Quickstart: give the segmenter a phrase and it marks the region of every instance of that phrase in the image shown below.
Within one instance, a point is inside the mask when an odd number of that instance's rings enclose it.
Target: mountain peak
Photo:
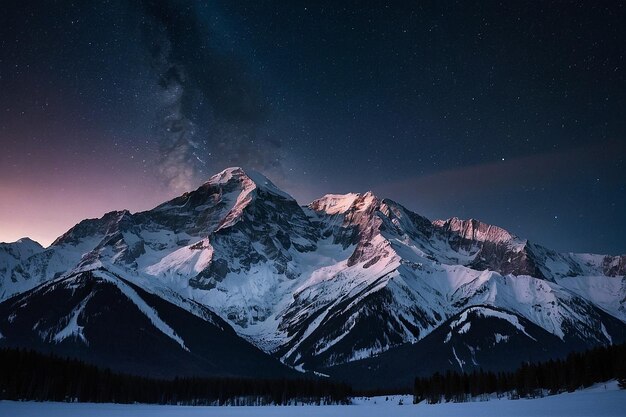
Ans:
[[[20,244],[37,245],[41,246],[40,245],[40,244],[34,240],[28,237],[23,237],[12,243]]]
[[[436,220],[432,223],[438,227],[457,233],[463,237],[471,240],[482,241],[488,241],[496,243],[524,243],[521,239],[515,235],[500,227],[488,224],[476,219],[461,219],[456,216],[446,220]]]
[[[324,212],[329,215],[342,214],[350,210],[357,211],[361,211],[380,201],[370,190],[365,193],[331,194],[327,194],[320,198],[315,200],[309,204],[309,207],[316,212]]]
[[[262,174],[253,170],[245,170],[240,167],[229,167],[214,175],[204,185],[217,186],[224,186],[232,184],[240,184],[244,191],[251,191],[254,189],[258,189],[290,200],[294,199],[288,194],[281,190]]]
[[[327,194],[320,198],[315,200],[309,204],[309,207],[316,212],[320,212],[322,211],[330,215],[339,214],[343,213],[350,209],[357,198],[361,195],[357,193],[349,193],[347,194]]]
[[[44,249],[42,245],[32,239],[28,237],[24,237],[12,242],[7,243],[3,242],[0,242],[0,246],[11,247],[16,249],[24,250],[32,252],[36,252],[40,251]]]
[[[229,167],[214,175],[210,177],[207,183],[214,185],[226,184],[231,181],[240,181],[248,177],[245,171],[240,167]]]

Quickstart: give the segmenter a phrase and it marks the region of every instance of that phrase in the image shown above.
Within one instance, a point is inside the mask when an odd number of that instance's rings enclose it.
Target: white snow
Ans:
[[[509,338],[509,336],[508,335],[504,335],[497,333],[496,332],[494,336],[495,338],[495,344],[498,344],[502,342],[507,342]]]
[[[460,360],[457,355],[454,346],[453,349],[453,354],[462,372],[463,369],[464,361]]]
[[[208,266],[213,256],[213,249],[208,240],[204,239],[199,242],[181,248],[170,253],[162,258],[156,263],[145,268],[147,274],[157,276],[161,275],[176,274],[180,276],[187,277],[198,273]]]
[[[423,403],[413,405],[411,396],[396,396],[364,398],[355,398],[352,405],[317,406],[313,405],[295,406],[255,406],[245,407],[177,406],[72,403],[30,402],[0,401],[0,416],[39,417],[43,415],[47,417],[218,417],[291,417],[295,415],[302,417],[378,417],[382,416],[405,417],[591,417],[623,417],[626,406],[626,391],[618,389],[616,382],[604,383],[585,390],[536,399],[521,399],[517,400],[501,399],[463,403],[447,403],[431,405]]]
[[[83,341],[87,346],[89,343],[83,333],[83,326],[78,326],[77,320],[87,304],[94,294],[95,293],[90,293],[79,305],[79,306],[72,311],[68,320],[67,325],[54,336],[53,340],[58,343],[69,337],[76,337]]]
[[[259,172],[252,170],[248,170],[244,171],[241,167],[230,167],[212,176],[207,183],[208,184],[216,186],[221,186],[226,184],[233,179],[240,180],[244,185],[244,194],[248,194],[253,189],[258,188],[270,193],[280,196],[286,199],[293,200],[291,196],[274,185],[269,179]]]
[[[578,295],[587,299],[610,314],[616,316],[626,323],[626,298],[624,295],[626,292],[626,277],[610,277],[599,275],[597,276],[588,276],[564,277],[557,280],[558,284]]]
[[[480,316],[485,317],[493,317],[508,321],[512,325],[528,337],[535,340],[532,336],[529,335],[519,321],[518,317],[504,312],[493,310],[488,308],[478,307],[473,307],[466,310],[460,315],[459,319],[455,321],[450,324],[451,330],[462,324],[471,324],[467,321],[469,313],[474,313]],[[457,332],[462,333],[463,327]]]
[[[175,341],[185,350],[189,350],[185,345],[184,341],[176,334],[174,330],[159,317],[156,311],[145,302],[134,289],[122,281],[104,272],[98,270],[93,272],[95,277],[96,276],[116,285],[138,308],[152,323],[152,324],[164,334]]]
[[[458,331],[459,334],[463,334],[470,330],[470,326],[471,328],[471,324],[472,323],[468,322],[464,324]]]
[[[332,215],[344,213],[353,205],[355,201],[360,195],[355,193],[345,194],[346,195],[336,194],[328,194],[312,202],[309,206],[314,208],[317,211],[323,211],[327,214]]]

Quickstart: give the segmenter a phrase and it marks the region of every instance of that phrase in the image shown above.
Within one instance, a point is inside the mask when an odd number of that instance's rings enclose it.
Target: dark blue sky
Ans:
[[[259,170],[304,203],[327,192],[374,191],[430,218],[473,217],[504,227],[515,233],[559,250],[626,254],[626,201],[624,159],[626,149],[625,8],[620,2],[399,2],[140,1],[9,1],[0,17],[0,241],[30,235],[47,243],[84,217],[119,208],[146,209],[171,196],[197,186],[223,167],[238,165]]]

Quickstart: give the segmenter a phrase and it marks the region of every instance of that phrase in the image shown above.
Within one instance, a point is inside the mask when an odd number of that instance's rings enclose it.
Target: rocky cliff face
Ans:
[[[609,276],[613,277],[622,276],[626,275],[626,255],[622,255],[620,256],[608,256],[604,257],[602,265],[602,270],[603,274]]]
[[[481,270],[492,270],[503,274],[528,275],[540,278],[546,278],[538,266],[531,246],[528,241],[524,241],[501,228],[483,223],[475,219],[465,220],[453,218],[444,221],[440,220],[433,222],[449,243],[452,249],[459,252],[463,251],[473,257],[472,261],[467,265],[474,269]]]

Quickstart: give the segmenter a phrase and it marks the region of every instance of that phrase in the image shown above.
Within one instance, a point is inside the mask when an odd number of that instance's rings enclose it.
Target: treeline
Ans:
[[[115,373],[77,360],[45,355],[32,351],[13,349],[0,349],[0,400],[33,400],[37,401],[139,403],[190,405],[283,405],[303,402],[317,404],[348,403],[352,389],[347,385],[320,379],[279,379],[223,378],[179,378],[172,380],[162,380]]]
[[[476,371],[468,374],[448,371],[444,374],[437,373],[427,378],[416,378],[414,384],[414,404],[426,400],[432,404],[443,401],[462,402],[467,401],[472,397],[495,394],[499,397],[506,395],[516,398],[523,397],[527,398],[573,391],[580,388],[585,388],[597,383],[617,378],[621,388],[626,388],[626,344],[600,347],[580,353],[573,353],[563,360],[552,360],[537,364],[526,363],[513,372],[503,372],[499,373]]]

